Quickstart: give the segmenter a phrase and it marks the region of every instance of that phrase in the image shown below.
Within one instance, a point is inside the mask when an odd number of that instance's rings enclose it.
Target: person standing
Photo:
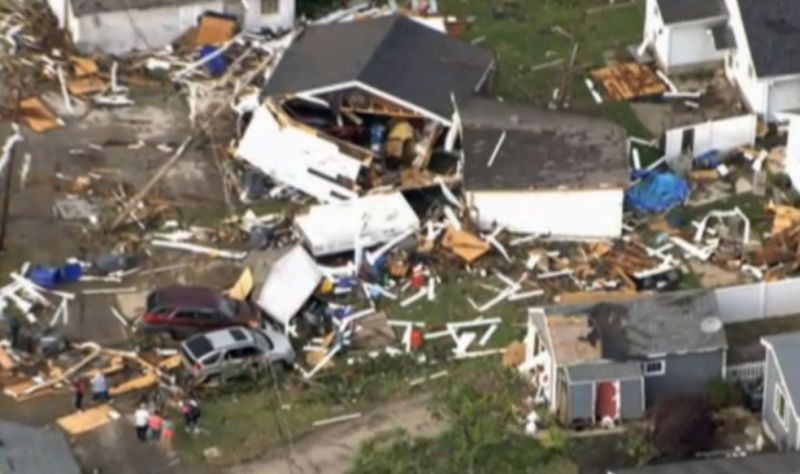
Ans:
[[[168,450],[171,450],[172,446],[172,439],[174,435],[174,431],[175,427],[174,423],[169,417],[165,416],[163,420],[161,435],[161,440],[162,446]]]
[[[102,372],[98,371],[91,380],[92,400],[95,401],[99,401],[102,403],[109,401],[109,397],[107,381],[105,376]]]
[[[86,389],[84,379],[80,377],[76,377],[76,378],[72,380],[72,384],[74,396],[74,408],[78,411],[82,411],[83,407],[83,400],[85,395]]]
[[[163,419],[156,410],[148,417],[148,428],[150,435],[150,442],[158,442],[160,439],[163,426]]]
[[[189,399],[181,402],[181,409],[185,422],[187,431],[197,431],[197,426],[201,413],[198,403],[193,399]]]
[[[139,407],[134,414],[134,424],[135,426],[137,439],[141,442],[145,442],[148,429],[150,414],[147,409],[145,404],[143,402]]]

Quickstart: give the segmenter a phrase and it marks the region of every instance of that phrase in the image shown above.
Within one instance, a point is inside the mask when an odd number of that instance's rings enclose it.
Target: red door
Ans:
[[[599,382],[596,386],[596,418],[601,421],[607,417],[613,420],[618,418],[618,402],[617,383],[613,382]]]

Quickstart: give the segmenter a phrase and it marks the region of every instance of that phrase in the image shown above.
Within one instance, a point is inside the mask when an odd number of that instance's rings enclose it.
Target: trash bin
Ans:
[[[61,271],[60,280],[62,282],[75,282],[79,280],[82,274],[82,266],[78,263],[69,263],[64,266]]]
[[[60,274],[60,270],[55,268],[41,267],[33,267],[28,274],[28,278],[40,287],[48,289],[55,289],[59,281]]]

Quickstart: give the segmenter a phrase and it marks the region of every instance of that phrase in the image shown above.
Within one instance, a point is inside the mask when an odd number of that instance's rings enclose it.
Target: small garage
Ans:
[[[565,424],[590,425],[611,422],[615,423],[640,418],[644,415],[645,408],[644,391],[644,380],[640,364],[636,362],[611,362],[602,361],[570,366],[563,369],[565,377],[560,377],[559,398],[563,403],[559,403],[559,417]]]

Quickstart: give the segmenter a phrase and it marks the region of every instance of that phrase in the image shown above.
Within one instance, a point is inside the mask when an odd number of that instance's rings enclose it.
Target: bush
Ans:
[[[743,403],[744,396],[740,387],[734,384],[729,383],[722,379],[718,379],[708,383],[707,391],[711,405],[716,409],[740,405]]]
[[[698,395],[687,395],[668,398],[657,402],[653,409],[650,418],[653,425],[652,440],[653,444],[661,455],[670,460],[683,459],[688,459],[697,453],[711,449],[716,428],[712,415],[712,407],[706,396]]]

